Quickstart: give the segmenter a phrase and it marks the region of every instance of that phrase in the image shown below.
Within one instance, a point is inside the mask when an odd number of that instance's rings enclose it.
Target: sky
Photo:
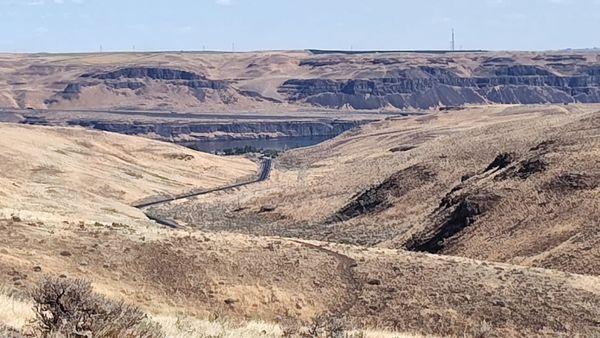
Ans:
[[[231,51],[319,49],[390,50],[450,49],[451,29],[456,29],[456,48],[495,50],[541,50],[600,47],[600,0],[142,0],[0,0],[0,52],[88,52],[105,51],[218,50]]]

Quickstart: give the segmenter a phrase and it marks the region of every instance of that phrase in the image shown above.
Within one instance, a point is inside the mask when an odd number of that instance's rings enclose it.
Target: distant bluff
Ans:
[[[355,53],[294,51],[247,53],[129,53],[70,55],[37,54],[33,55],[6,55],[2,61],[6,83],[0,93],[0,102],[4,107],[75,109],[84,108],[153,109],[183,111],[295,111],[304,109],[393,110],[429,109],[438,107],[489,104],[600,103],[600,52],[580,52],[475,52],[438,53],[428,52]]]

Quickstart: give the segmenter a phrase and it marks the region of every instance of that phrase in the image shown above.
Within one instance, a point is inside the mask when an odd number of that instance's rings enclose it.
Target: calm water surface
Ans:
[[[269,150],[282,151],[315,145],[334,137],[335,136],[304,136],[302,137],[270,138],[266,139],[236,140],[203,141],[199,141],[189,145],[190,147],[200,151],[212,153],[217,153],[225,151],[227,149],[241,149],[248,146],[260,150]]]

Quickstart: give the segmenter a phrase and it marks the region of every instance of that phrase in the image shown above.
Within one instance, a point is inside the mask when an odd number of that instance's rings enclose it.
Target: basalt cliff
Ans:
[[[349,53],[298,51],[294,52],[229,53],[161,53],[61,55],[44,54],[0,56],[0,68],[4,71],[0,83],[0,107],[46,109],[151,109],[198,112],[249,111],[295,111],[319,109],[374,110],[418,110],[469,105],[492,104],[600,103],[600,53],[592,51],[530,52],[485,52],[427,53],[423,52]]]

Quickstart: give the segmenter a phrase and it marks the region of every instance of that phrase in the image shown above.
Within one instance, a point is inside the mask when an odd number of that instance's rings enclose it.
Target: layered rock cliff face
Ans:
[[[76,55],[9,55],[0,60],[0,67],[5,70],[0,81],[0,106],[18,108],[85,109],[125,109],[203,112],[295,111],[319,108],[358,110],[405,110],[480,104],[600,103],[600,51],[535,52],[395,52],[363,53],[314,51],[237,53],[155,53]]]
[[[564,75],[551,68],[547,69],[540,66],[517,64],[506,65],[495,62],[487,62],[482,64],[469,75],[459,74],[446,67],[418,66],[389,73],[384,76],[355,79],[289,79],[278,90],[292,101],[306,102],[313,105],[334,108],[379,109],[386,107],[427,109],[440,106],[459,106],[471,104],[485,104],[490,103],[513,104],[568,103],[578,102],[585,103],[600,102],[600,66],[589,65],[581,66],[573,66],[573,73]],[[329,64],[321,62],[310,64],[313,68],[325,67]],[[562,64],[556,64],[557,68],[564,68]]]
[[[323,136],[334,137],[370,121],[280,121],[258,122],[232,122],[224,123],[190,122],[186,123],[156,122],[147,123],[133,122],[103,121],[84,119],[75,119],[68,122],[68,124],[94,129],[131,135],[146,135],[158,139],[169,141],[181,142],[194,140],[225,139],[251,139],[267,137],[290,137]],[[33,121],[29,123],[38,124]]]
[[[234,103],[238,95],[261,101],[265,99],[258,93],[247,91],[239,91],[230,86],[229,82],[224,80],[212,80],[203,75],[188,71],[172,68],[148,67],[127,67],[105,72],[86,73],[81,75],[76,81],[68,83],[64,90],[44,102],[50,106],[64,100],[78,100],[84,88],[99,87],[110,90],[117,90],[128,89],[141,96],[153,90],[152,85],[161,85],[171,89],[186,88],[199,103],[205,102],[210,94],[216,94],[221,103],[226,104]]]

